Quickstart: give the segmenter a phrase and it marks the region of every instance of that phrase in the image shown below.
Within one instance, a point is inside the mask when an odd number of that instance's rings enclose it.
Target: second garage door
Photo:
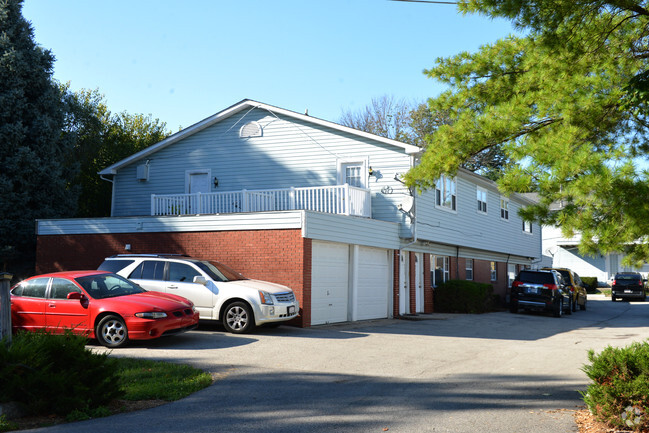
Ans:
[[[354,320],[360,320],[382,318],[388,317],[389,302],[389,287],[391,280],[389,272],[389,256],[387,250],[383,249],[366,247],[359,247],[358,258],[358,264],[357,293],[354,297],[356,304]]]

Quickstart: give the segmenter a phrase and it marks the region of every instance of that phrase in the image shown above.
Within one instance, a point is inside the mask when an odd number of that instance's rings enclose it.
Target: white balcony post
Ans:
[[[242,212],[248,212],[249,207],[248,198],[248,194],[246,189],[243,189],[242,192]]]
[[[197,197],[196,197],[198,202],[197,207],[198,212],[196,212],[194,213],[201,214],[202,212],[202,205],[201,192],[197,192]]]
[[[350,215],[351,199],[350,193],[349,184],[345,183],[344,186],[343,192],[344,208],[344,214],[346,215]]]
[[[290,210],[292,210],[296,209],[296,204],[295,189],[294,187],[290,187],[289,198],[289,202]]]
[[[151,216],[156,215],[155,210],[155,194],[152,194],[151,197]]]

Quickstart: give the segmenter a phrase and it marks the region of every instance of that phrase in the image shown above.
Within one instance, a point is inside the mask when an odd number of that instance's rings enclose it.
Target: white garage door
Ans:
[[[391,281],[389,273],[389,258],[387,250],[367,247],[360,247],[358,257],[358,269],[357,288],[358,292],[356,298],[356,320],[362,320],[388,317],[388,301],[389,285]]]
[[[349,275],[349,246],[346,244],[312,241],[312,270],[311,325],[348,321]]]

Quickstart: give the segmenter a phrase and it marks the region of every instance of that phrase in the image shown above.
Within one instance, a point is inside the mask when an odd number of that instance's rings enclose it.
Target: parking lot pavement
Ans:
[[[512,314],[501,312],[478,315],[431,315],[419,317],[427,320],[400,320],[388,319],[301,329],[289,327],[262,329],[248,335],[225,334],[219,327],[201,326],[199,330],[166,339],[136,344],[111,352],[112,356],[138,357],[188,363],[210,371],[216,379],[213,385],[182,400],[144,411],[36,430],[51,432],[222,432],[490,432],[577,432],[572,412],[583,404],[579,392],[586,389],[589,381],[580,368],[587,362],[588,349],[599,351],[608,345],[622,346],[649,338],[649,303],[612,302],[602,297],[591,297],[586,310],[559,318],[533,313]],[[104,352],[101,346],[92,346],[95,351]]]

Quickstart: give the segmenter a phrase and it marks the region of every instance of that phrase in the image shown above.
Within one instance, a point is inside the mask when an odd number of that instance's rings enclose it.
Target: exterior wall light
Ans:
[[[213,184],[215,188],[218,187],[219,183],[219,182],[217,177],[214,177],[213,180]]]

